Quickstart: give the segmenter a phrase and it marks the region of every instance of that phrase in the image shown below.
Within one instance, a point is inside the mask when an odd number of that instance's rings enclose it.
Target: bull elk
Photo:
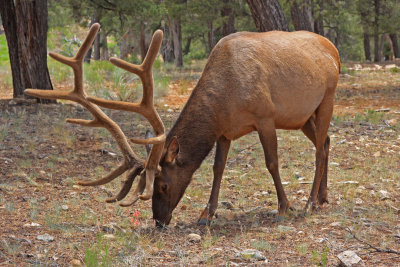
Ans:
[[[275,31],[264,33],[255,33],[245,32],[232,34],[220,40],[211,53],[202,75],[176,122],[166,137],[163,125],[153,106],[153,92],[152,65],[161,44],[162,31],[155,31],[148,53],[141,65],[134,65],[115,58],[109,59],[114,65],[139,75],[143,84],[143,100],[138,104],[87,97],[83,90],[82,79],[82,60],[90,46],[99,28],[99,24],[94,24],[77,54],[74,58],[67,58],[53,53],[49,55],[73,68],[75,76],[75,89],[70,93],[35,90],[29,89],[24,92],[35,97],[68,99],[79,103],[89,110],[95,117],[94,121],[70,120],[66,121],[92,127],[105,127],[114,136],[125,158],[124,163],[105,178],[93,182],[79,181],[83,185],[98,185],[107,183],[128,170],[127,177],[120,192],[107,202],[119,201],[127,195],[136,176],[140,174],[138,185],[129,198],[119,204],[123,206],[130,206],[140,199],[144,200],[152,198],[153,217],[158,226],[169,224],[173,211],[181,199],[195,172],[216,143],[216,154],[213,168],[214,178],[209,202],[198,220],[199,224],[208,224],[216,212],[221,181],[231,141],[257,130],[264,151],[266,166],[272,176],[277,193],[279,215],[284,215],[290,206],[281,182],[278,165],[276,129],[301,129],[316,147],[316,170],[311,192],[304,210],[313,209],[328,202],[327,181],[327,168],[330,140],[327,134],[333,110],[334,92],[338,81],[340,62],[338,51],[333,44],[323,37],[309,32],[301,31],[292,33]],[[141,144],[154,144],[146,161],[137,158],[119,127],[100,110],[98,106],[106,108],[137,112],[149,120],[157,136],[149,139],[131,141]]]

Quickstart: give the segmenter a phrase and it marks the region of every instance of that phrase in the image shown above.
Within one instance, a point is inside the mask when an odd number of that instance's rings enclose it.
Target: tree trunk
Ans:
[[[374,60],[375,62],[379,62],[381,61],[379,45],[379,24],[380,6],[380,0],[374,0],[374,9],[375,13],[374,22]]]
[[[277,0],[246,0],[249,6],[258,31],[262,32],[276,30],[288,31],[288,25],[283,13],[281,6]]]
[[[101,52],[100,59],[103,60],[107,60],[108,62],[109,58],[108,44],[107,37],[107,32],[103,31],[101,32],[100,33],[100,42]]]
[[[24,83],[22,78],[20,57],[20,53],[18,41],[17,30],[16,14],[14,5],[13,0],[0,0],[0,4],[3,8],[0,8],[0,13],[7,41],[9,55],[12,74],[13,88],[13,98],[17,97],[22,96],[25,88]]]
[[[142,61],[143,61],[147,53],[148,47],[146,46],[145,29],[145,25],[143,21],[141,21],[140,26],[140,46]]]
[[[210,54],[212,50],[216,43],[214,32],[213,23],[212,21],[208,23],[209,30],[208,35],[208,51],[210,51]]]
[[[93,45],[94,51],[93,59],[96,60],[100,60],[100,49],[101,45],[100,38],[100,34],[97,34],[94,41]]]
[[[318,0],[317,3],[319,7],[319,9],[317,12],[317,14],[313,14],[314,22],[314,32],[322,36],[325,36],[323,21],[322,12],[323,14],[323,2],[322,0]]]
[[[224,5],[221,11],[221,14],[224,19],[222,30],[223,37],[224,36],[226,36],[230,34],[235,32],[234,23],[234,14],[233,9],[231,5],[231,0],[223,0]]]
[[[170,27],[172,34],[173,39],[174,51],[175,62],[177,67],[182,67],[183,65],[182,43],[181,28],[181,24],[179,20],[173,19],[170,18],[169,21]]]
[[[171,63],[172,62],[175,60],[174,52],[174,48],[172,35],[171,31],[169,27],[165,26],[164,29],[164,39],[163,39],[160,51],[164,61],[165,62]]]
[[[393,45],[393,49],[395,58],[400,58],[400,53],[398,43],[397,34],[390,34],[389,36],[391,40]]]
[[[294,26],[296,31],[303,30],[309,31],[312,32],[314,31],[313,24],[312,14],[311,1],[309,0],[292,0],[291,3],[291,14],[292,22]]]
[[[183,50],[183,55],[187,55],[190,51],[190,47],[192,39],[192,37],[188,37],[187,41],[186,39],[186,44],[184,49]]]
[[[24,84],[26,88],[53,89],[47,66],[47,32],[48,28],[47,19],[48,15],[47,10],[47,0],[38,0],[28,1],[16,0],[16,16],[19,28],[18,31],[18,38],[22,56],[21,58],[22,64],[26,71],[24,76]],[[54,100],[40,99],[39,102],[46,103],[55,102]]]
[[[368,34],[366,33],[364,33],[364,50],[365,58],[367,61],[371,61],[371,57],[370,42],[370,38]]]
[[[380,35],[376,34],[374,36],[374,62],[379,62],[381,61],[380,50],[379,40],[379,36]]]
[[[98,12],[99,11],[95,10],[90,23],[90,27],[95,23],[99,22],[99,19]],[[90,62],[92,55],[92,46],[88,51],[86,55],[85,54],[84,62],[88,63],[89,65],[90,63]],[[98,37],[97,35],[96,38]]]

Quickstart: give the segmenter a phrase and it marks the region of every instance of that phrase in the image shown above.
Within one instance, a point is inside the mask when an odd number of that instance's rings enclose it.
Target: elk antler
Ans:
[[[132,64],[117,58],[110,58],[110,62],[119,67],[139,76],[143,85],[143,95],[142,100],[138,103],[130,103],[118,101],[114,101],[95,98],[88,98],[89,101],[105,108],[129,111],[139,113],[147,119],[153,127],[156,137],[143,140],[141,139],[131,139],[131,142],[138,144],[153,144],[151,151],[147,160],[145,170],[146,188],[145,192],[141,195],[138,194],[140,186],[134,191],[130,200],[124,201],[119,205],[126,206],[132,205],[136,201],[138,197],[144,200],[151,198],[153,193],[153,186],[156,172],[159,164],[165,141],[165,132],[163,124],[157,112],[154,107],[153,98],[153,92],[154,88],[152,67],[157,54],[160,48],[163,37],[163,33],[161,30],[157,30],[154,34],[146,56],[141,65]]]
[[[135,198],[128,203],[132,204],[139,198],[146,200],[152,197],[155,171],[154,165],[156,160],[160,158],[165,139],[164,127],[157,113],[152,105],[153,99],[153,83],[151,75],[145,79],[147,85],[143,85],[143,102],[147,108],[135,110],[123,108],[129,103],[121,102],[113,103],[113,108],[116,109],[137,112],[149,119],[158,137],[146,140],[137,140],[137,143],[145,144],[153,144],[153,148],[148,160],[147,164],[136,155],[130,146],[125,135],[117,124],[112,120],[94,103],[101,102],[99,99],[91,99],[87,97],[83,87],[83,59],[87,52],[90,48],[97,33],[100,27],[99,23],[95,23],[91,27],[87,36],[75,56],[71,58],[60,55],[56,53],[49,53],[49,55],[58,61],[71,67],[74,73],[74,89],[69,92],[51,91],[47,90],[27,89],[24,93],[31,96],[50,99],[64,99],[73,101],[79,103],[89,111],[93,116],[94,120],[71,119],[67,119],[68,122],[90,127],[104,127],[109,131],[116,141],[124,157],[124,162],[118,167],[105,177],[94,181],[79,181],[79,185],[89,186],[100,185],[108,183],[124,173],[127,172],[126,178],[120,191],[117,195],[106,200],[108,202],[114,202],[123,199],[128,193],[136,176],[140,174],[146,166],[146,177],[142,173],[137,187],[134,192]],[[146,64],[146,70],[150,69],[156,55],[162,39],[162,32],[158,31],[155,35],[159,36],[155,45],[151,43],[152,49],[148,52],[149,58],[153,60]],[[157,121],[151,120],[157,117]],[[125,207],[127,203],[123,203]]]

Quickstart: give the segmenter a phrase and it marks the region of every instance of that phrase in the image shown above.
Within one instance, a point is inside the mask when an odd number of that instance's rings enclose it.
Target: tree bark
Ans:
[[[216,43],[214,32],[213,23],[212,21],[208,23],[209,30],[208,33],[208,51],[210,51],[210,54],[212,50]]]
[[[97,34],[94,41],[93,45],[94,51],[93,59],[96,60],[100,60],[100,49],[101,45],[100,38],[100,34]]]
[[[277,0],[246,0],[249,6],[258,31],[262,32],[276,30],[289,31],[288,24],[284,16],[281,6]]]
[[[18,42],[17,29],[16,14],[14,5],[13,0],[0,0],[0,4],[3,8],[0,8],[0,13],[7,41],[9,55],[12,74],[13,88],[13,98],[17,97],[22,96],[25,88],[24,83],[22,78],[20,56],[20,51]]]
[[[379,24],[380,6],[380,0],[374,0],[374,9],[375,13],[374,24],[374,60],[375,62],[379,62],[381,61],[379,41]]]
[[[107,60],[108,62],[109,58],[108,44],[107,37],[107,32],[103,31],[101,32],[100,33],[100,42],[101,52],[100,59],[103,60]]]
[[[314,27],[313,23],[312,14],[311,1],[309,0],[292,0],[291,3],[291,14],[292,22],[294,26],[296,31],[303,30],[314,32]]]
[[[18,36],[21,53],[21,63],[26,71],[23,72],[24,78],[24,84],[26,88],[53,89],[47,66],[47,33],[48,27],[47,20],[48,16],[47,9],[47,0],[39,0],[27,1],[17,0],[15,8],[19,28],[18,31]],[[55,102],[54,100],[40,99],[40,103],[46,103]]]
[[[234,14],[233,9],[231,5],[231,0],[223,0],[224,5],[221,11],[221,14],[224,19],[222,30],[223,37],[224,36],[226,36],[230,34],[235,32],[234,23]]]
[[[99,11],[95,10],[92,17],[90,24],[90,27],[95,23],[99,22],[99,19],[98,12]],[[90,61],[92,57],[92,46],[88,51],[86,55],[85,54],[84,62],[88,63],[89,65],[90,63]],[[95,37],[98,38],[98,36]]]
[[[367,61],[371,61],[371,57],[370,42],[370,36],[366,33],[364,33],[364,50],[365,58]]]
[[[145,57],[147,53],[148,47],[146,44],[145,27],[145,25],[143,21],[141,21],[140,26],[140,47],[142,60],[144,60]]]
[[[173,39],[174,51],[175,63],[177,67],[182,67],[183,65],[183,61],[182,44],[181,25],[180,21],[175,19],[170,18],[169,21],[170,27],[172,34]]]
[[[318,0],[317,3],[319,7],[317,14],[313,14],[314,22],[314,32],[322,36],[325,36],[323,21],[322,15],[323,9],[323,2],[322,0]]]
[[[379,36],[380,35],[376,34],[374,36],[374,62],[380,62],[381,60],[380,51],[380,47]]]
[[[190,47],[192,39],[192,37],[188,37],[187,41],[186,39],[186,44],[184,49],[183,50],[183,55],[187,55],[190,51]]]
[[[398,43],[397,34],[390,34],[389,36],[391,40],[393,45],[393,49],[395,58],[400,58],[400,53]]]
[[[165,26],[164,29],[164,38],[162,42],[161,49],[161,54],[163,58],[164,62],[168,62],[169,63],[174,62],[175,58],[174,53],[174,48],[172,35],[171,30],[169,27]]]

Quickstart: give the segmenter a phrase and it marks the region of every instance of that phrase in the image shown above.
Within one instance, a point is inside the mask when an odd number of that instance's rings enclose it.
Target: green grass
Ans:
[[[6,39],[5,34],[1,34],[3,35],[0,35],[0,66],[4,66],[9,64],[9,56],[7,43]]]

